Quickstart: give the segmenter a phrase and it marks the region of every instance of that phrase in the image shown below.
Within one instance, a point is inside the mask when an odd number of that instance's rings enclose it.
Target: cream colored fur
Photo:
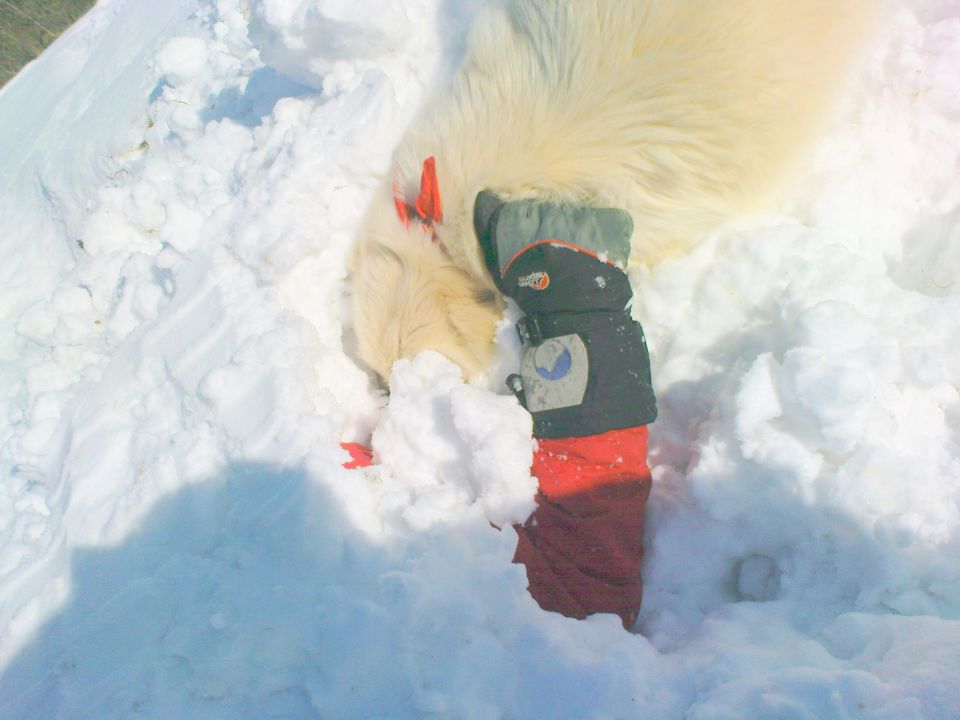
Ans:
[[[474,26],[466,58],[452,85],[424,109],[395,154],[400,187],[410,202],[417,196],[422,160],[435,155],[444,215],[438,234],[444,250],[422,231],[401,227],[387,184],[372,203],[352,260],[356,328],[361,356],[385,379],[396,359],[434,348],[461,366],[469,377],[484,368],[491,355],[493,327],[502,308],[483,263],[472,223],[473,203],[479,190],[490,189],[509,199],[536,197],[627,209],[635,222],[631,262],[650,263],[686,250],[727,217],[765,208],[822,118],[867,25],[871,0],[512,0],[494,5]]]

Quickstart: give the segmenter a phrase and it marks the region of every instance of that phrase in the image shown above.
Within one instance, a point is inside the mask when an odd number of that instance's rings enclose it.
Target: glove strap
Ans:
[[[598,434],[612,430],[649,424],[656,418],[656,406],[650,378],[649,356],[641,326],[625,312],[589,312],[530,315],[518,321],[517,330],[525,349],[519,373],[507,377],[507,385],[533,416],[535,438],[581,437]]]
[[[624,313],[605,311],[574,313],[529,314],[517,321],[516,328],[521,344],[526,345],[538,345],[546,339],[590,329],[621,327],[633,321]]]

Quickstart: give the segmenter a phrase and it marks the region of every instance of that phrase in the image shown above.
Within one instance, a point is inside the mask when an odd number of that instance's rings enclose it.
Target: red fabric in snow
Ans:
[[[531,470],[538,479],[537,508],[522,526],[516,526],[519,538],[514,561],[526,565],[530,593],[542,608],[580,619],[595,613],[613,613],[619,615],[625,627],[630,628],[636,620],[642,597],[640,574],[644,512],[651,484],[647,460],[648,427],[642,426],[582,438],[540,439]],[[367,467],[372,461],[372,450],[354,442],[341,445],[352,457],[346,468]]]
[[[351,459],[342,466],[347,469],[354,469],[366,467],[372,464],[373,453],[371,448],[355,443],[341,443],[341,447],[349,453]]]
[[[652,481],[646,461],[648,430],[643,426],[581,438],[539,440],[532,469],[539,482],[536,509],[522,526],[517,527],[519,539],[514,561],[526,565],[530,593],[543,609],[578,618],[597,613],[613,613],[619,615],[625,627],[632,627],[639,611],[642,597],[640,569],[642,559],[643,516]]]

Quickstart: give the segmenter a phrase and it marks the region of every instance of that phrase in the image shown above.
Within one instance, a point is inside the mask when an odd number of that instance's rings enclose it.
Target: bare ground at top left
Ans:
[[[0,86],[4,85],[18,73],[23,66],[36,57],[66,29],[95,4],[95,0],[0,0]]]

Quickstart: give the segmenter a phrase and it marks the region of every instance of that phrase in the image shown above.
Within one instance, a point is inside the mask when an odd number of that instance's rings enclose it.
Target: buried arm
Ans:
[[[526,315],[517,325],[524,349],[520,372],[509,377],[508,384],[532,415],[538,446],[532,469],[539,482],[536,510],[518,530],[519,540],[514,561],[526,565],[530,593],[544,609],[579,618],[606,612],[617,614],[628,629],[634,624],[640,607],[643,519],[651,475],[646,463],[647,425],[657,417],[648,353],[642,328],[628,313],[632,292],[624,269],[629,255],[632,223],[623,211],[529,201],[503,202],[489,192],[479,194],[475,214],[476,228],[490,272],[500,290],[515,300]]]

